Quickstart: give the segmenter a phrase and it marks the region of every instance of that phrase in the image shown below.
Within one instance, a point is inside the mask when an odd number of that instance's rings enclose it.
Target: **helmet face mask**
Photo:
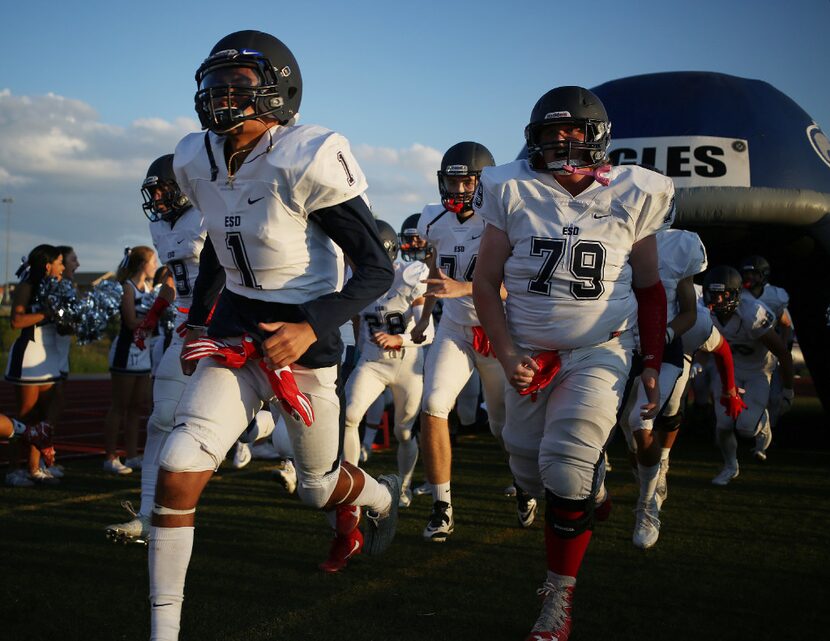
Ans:
[[[708,272],[704,280],[703,291],[704,302],[706,306],[720,317],[727,317],[737,310],[743,285],[741,276],[735,269],[725,266],[720,266],[712,269]]]
[[[740,272],[743,279],[743,284],[744,288],[751,290],[757,287],[764,288],[768,283],[771,270],[770,266],[767,260],[761,256],[754,255],[743,259],[740,264]]]
[[[159,158],[152,163],[142,184],[141,191],[143,200],[142,209],[146,217],[152,222],[164,221],[172,224],[191,207],[190,201],[181,191],[175,179],[173,171],[173,155],[169,154]]]
[[[602,103],[596,95],[584,88],[570,86],[553,89],[541,97],[533,108],[529,124],[525,127],[525,135],[528,151],[528,159],[531,166],[538,171],[549,171],[566,173],[564,167],[593,167],[607,162],[607,150],[610,143],[611,124]]]
[[[472,210],[473,199],[481,172],[484,167],[496,165],[492,155],[487,148],[476,142],[466,141],[457,144],[446,151],[441,162],[441,168],[437,173],[438,185],[442,205],[448,211],[457,214]]]
[[[269,118],[284,124],[297,115],[301,97],[302,82],[296,61],[288,48],[275,37],[257,31],[243,31],[228,35],[218,43],[196,72],[197,91],[195,95],[195,107],[203,128],[221,135],[229,133],[247,121]]]
[[[420,214],[413,214],[406,219],[402,225],[399,236],[400,244],[400,252],[402,260],[406,262],[425,261],[431,253],[431,248],[426,240],[421,237],[418,231],[417,226]]]

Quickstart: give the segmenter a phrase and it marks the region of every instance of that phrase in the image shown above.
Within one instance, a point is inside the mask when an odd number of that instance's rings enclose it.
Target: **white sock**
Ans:
[[[195,527],[180,527],[170,528],[151,526],[148,561],[150,585],[151,623],[151,641],[177,641],[180,627],[182,602],[183,601],[185,579],[192,551]]]
[[[661,462],[664,461],[668,461],[670,456],[671,448],[661,448],[661,454],[660,458]]]
[[[397,455],[398,471],[402,479],[402,491],[410,487],[411,481],[417,461],[419,450],[416,438],[411,438],[408,440],[399,442],[397,450]]]
[[[451,485],[450,481],[445,483],[437,484],[432,484],[433,501],[443,501],[451,505]]]
[[[157,429],[149,423],[141,471],[141,499],[139,515],[149,516],[153,510],[157,478],[159,466],[159,456],[170,433]]]
[[[363,446],[367,449],[371,449],[374,443],[378,430],[376,427],[371,427],[366,424],[365,431],[363,441]]]
[[[359,505],[383,515],[387,514],[391,507],[392,498],[387,486],[379,482],[371,476],[360,470],[358,471],[364,475],[364,487],[354,502],[355,505]],[[393,499],[398,501],[398,496]]]
[[[646,466],[638,462],[638,472],[640,483],[640,502],[647,505],[653,501],[656,490],[660,465]]]
[[[725,465],[733,468],[737,466],[737,441],[732,429],[720,430],[719,428],[716,432],[716,440],[722,454]]]

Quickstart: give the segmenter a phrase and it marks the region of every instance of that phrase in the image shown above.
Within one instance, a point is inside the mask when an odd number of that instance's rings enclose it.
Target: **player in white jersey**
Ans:
[[[479,316],[512,388],[505,396],[507,419],[503,435],[515,479],[533,496],[546,499],[545,530],[548,574],[540,593],[544,598],[541,613],[528,639],[568,639],[571,627],[571,601],[577,573],[591,536],[598,467],[614,424],[635,348],[633,329],[638,326],[644,368],[642,378],[647,397],[643,419],[655,417],[659,399],[658,379],[666,332],[666,296],[658,274],[656,232],[672,224],[674,188],[670,179],[638,166],[609,167],[606,160],[611,127],[603,104],[591,91],[578,87],[561,87],[544,94],[534,106],[525,134],[530,158],[483,171],[473,205],[487,223],[474,276],[474,297]],[[507,288],[506,308],[501,305],[500,285]]]
[[[149,221],[149,227],[154,246],[160,258],[169,269],[170,277],[164,284],[148,313],[134,332],[134,341],[140,349],[146,349],[148,340],[166,309],[175,302],[176,308],[175,327],[182,327],[187,318],[199,267],[199,258],[206,236],[202,215],[182,192],[175,180],[172,153],[158,158],[151,163],[141,187],[141,193],[144,201],[142,208]],[[107,526],[104,531],[112,541],[143,543],[147,540],[158,472],[158,458],[162,448],[174,425],[174,413],[188,380],[184,375],[179,360],[183,339],[179,332],[174,332],[170,345],[163,355],[154,375],[153,390],[153,410],[147,425],[147,433],[141,472],[141,503],[138,511],[130,521]],[[210,294],[215,300],[218,290]],[[132,511],[132,507],[125,503],[128,510]]]
[[[667,316],[666,343],[659,378],[660,399],[657,406],[662,409],[672,392],[683,370],[682,335],[695,324],[697,308],[692,277],[706,269],[706,251],[697,234],[687,231],[668,229],[656,234],[659,273],[667,298]],[[646,549],[654,545],[659,535],[658,500],[656,494],[661,462],[661,438],[653,431],[655,419],[642,419],[640,407],[647,402],[646,393],[641,382],[635,381],[618,419],[629,447],[636,460],[636,473],[640,486],[633,539],[634,546]],[[639,374],[640,368],[635,364],[634,373]]]
[[[422,340],[436,300],[443,299],[442,318],[425,362],[420,441],[427,481],[432,486],[433,508],[423,536],[427,541],[442,542],[455,530],[451,494],[451,445],[448,417],[462,389],[476,368],[481,378],[491,431],[500,444],[504,418],[504,377],[498,362],[492,356],[487,338],[480,325],[472,298],[472,276],[477,260],[484,222],[472,209],[472,199],[482,169],[495,164],[491,153],[480,143],[465,141],[452,146],[443,156],[438,174],[438,184],[442,202],[425,206],[418,223],[418,232],[432,247],[426,304],[421,319],[411,334],[417,343]],[[535,515],[536,502],[522,492],[519,498],[519,521],[529,527]]]
[[[789,295],[785,289],[768,284],[771,271],[769,263],[765,258],[756,255],[745,258],[741,261],[739,270],[743,279],[743,285],[747,293],[763,303],[774,313],[776,330],[787,348],[791,353],[794,339],[794,330],[792,320],[788,309]],[[770,418],[770,427],[774,428],[782,412],[783,388],[780,367],[776,366],[772,375],[770,387],[770,397],[768,407]],[[756,449],[755,456],[760,461],[766,460],[766,454]]]
[[[724,467],[711,483],[718,485],[726,485],[739,474],[736,433],[745,438],[753,438],[755,442],[754,452],[764,453],[770,444],[771,436],[767,407],[771,374],[777,357],[781,367],[784,388],[783,399],[788,404],[793,400],[793,371],[791,355],[775,330],[773,313],[762,303],[749,296],[742,295],[743,282],[739,273],[731,267],[721,266],[709,270],[704,281],[704,301],[711,311],[713,323],[730,344],[733,355],[736,385],[744,390],[743,398],[746,408],[735,420],[716,411],[716,439],[724,460]],[[720,384],[719,377],[714,376],[713,387]]]
[[[411,432],[420,408],[423,385],[423,346],[413,342],[410,333],[422,315],[428,267],[421,261],[406,263],[394,262],[395,278],[389,291],[362,311],[356,319],[360,359],[346,386],[347,400],[344,445],[344,459],[356,466],[361,453],[358,431],[359,423],[375,400],[389,387],[393,397],[395,422],[394,431],[398,444],[397,457],[399,474],[402,479],[400,505],[405,508],[411,501],[410,485],[418,454],[418,444]],[[398,235],[388,223],[377,220],[379,233],[392,261],[396,261],[399,247]]]
[[[683,371],[655,421],[661,445],[661,456],[656,495],[659,508],[667,498],[667,475],[669,468],[670,451],[676,440],[683,418],[681,411],[695,353],[699,351],[712,355],[714,359],[714,368],[719,374],[721,385],[719,404],[723,407],[724,414],[734,421],[746,407],[736,387],[735,381],[733,357],[729,344],[713,324],[710,311],[703,303],[701,286],[693,285],[695,303],[697,307],[695,324],[682,336],[684,356]],[[682,313],[683,309],[683,297],[680,297]]]
[[[388,548],[395,531],[400,479],[396,476],[382,477],[380,482],[350,464],[340,461],[339,401],[335,386],[342,347],[338,327],[390,288],[393,272],[363,195],[368,185],[344,137],[321,127],[295,125],[302,91],[300,69],[291,51],[275,37],[258,31],[239,31],[220,39],[197,71],[196,110],[206,134],[188,134],[176,147],[174,168],[178,185],[203,215],[207,234],[188,318],[188,333],[182,353],[184,373],[193,373],[176,411],[176,426],[162,449],[150,538],[149,561],[152,639],[163,641],[178,638],[186,572],[192,550],[196,505],[205,485],[262,404],[274,398],[280,403],[294,450],[300,499],[331,514],[331,524],[357,531],[361,505],[366,508],[365,519],[364,551],[374,555]],[[204,337],[210,302],[204,294],[224,271],[225,286]],[[336,242],[354,265],[352,278],[339,290],[341,270]],[[343,505],[348,513],[335,524],[335,510]]]

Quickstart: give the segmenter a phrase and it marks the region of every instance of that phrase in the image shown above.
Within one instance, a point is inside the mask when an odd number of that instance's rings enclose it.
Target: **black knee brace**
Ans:
[[[678,412],[678,413],[672,416],[659,415],[655,420],[655,428],[663,432],[674,432],[679,429],[682,421],[682,414]]]
[[[561,538],[573,538],[585,532],[593,529],[594,517],[594,502],[592,497],[579,500],[566,499],[558,496],[545,489],[546,503],[545,521]],[[582,516],[575,519],[565,519],[555,513],[557,509],[573,512],[583,512]]]

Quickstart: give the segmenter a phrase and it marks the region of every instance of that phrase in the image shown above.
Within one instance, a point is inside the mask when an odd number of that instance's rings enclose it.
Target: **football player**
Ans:
[[[410,333],[422,315],[428,268],[422,261],[407,263],[396,262],[399,248],[399,236],[387,222],[376,220],[380,237],[395,267],[395,279],[389,291],[362,311],[356,320],[360,359],[346,386],[347,400],[344,445],[344,459],[357,466],[361,453],[358,431],[359,423],[375,400],[389,387],[394,401],[395,435],[398,442],[397,457],[399,474],[402,479],[400,507],[407,507],[411,502],[410,484],[418,455],[418,445],[411,432],[420,408],[423,385],[423,347],[413,342]],[[367,416],[367,431],[372,429]],[[425,343],[431,342],[431,335]]]
[[[179,142],[173,158],[177,183],[203,216],[207,233],[187,323],[188,330],[182,354],[184,372],[192,375],[176,411],[176,427],[162,449],[150,538],[149,560],[152,639],[178,639],[185,578],[192,550],[196,507],[205,485],[262,403],[275,398],[280,404],[294,449],[299,496],[305,503],[328,512],[331,524],[370,554],[382,553],[390,544],[396,528],[400,479],[396,476],[374,478],[339,458],[339,399],[335,387],[342,348],[339,327],[390,288],[394,273],[363,194],[368,186],[345,138],[323,127],[295,125],[302,94],[301,72],[291,51],[275,36],[257,31],[239,31],[220,39],[196,73],[195,107],[205,133],[189,134]],[[226,280],[208,329],[205,325],[211,302],[205,295],[224,271]],[[335,242],[353,263],[353,277],[339,291],[342,263]],[[366,506],[365,534],[357,529],[361,506]]]
[[[472,299],[472,276],[477,261],[484,220],[473,212],[472,201],[482,169],[495,164],[491,153],[480,143],[468,141],[451,146],[444,155],[437,175],[441,203],[427,205],[420,216],[417,233],[433,247],[434,259],[431,263],[425,304],[421,319],[412,332],[415,342],[422,342],[436,299],[443,299],[443,314],[425,363],[420,440],[427,480],[433,490],[433,509],[422,536],[428,541],[443,542],[454,532],[454,518],[451,497],[451,445],[448,417],[462,389],[476,368],[481,378],[491,431],[500,443],[504,419],[504,377],[498,362],[492,355],[487,338],[480,325]],[[517,499],[520,524],[526,527],[532,524],[537,503],[523,491]]]
[[[175,327],[183,327],[187,317],[199,268],[199,257],[205,242],[206,232],[201,214],[182,191],[176,181],[173,169],[173,154],[166,154],[151,162],[141,186],[143,201],[142,209],[148,220],[154,246],[161,259],[169,267],[170,279],[166,280],[147,314],[133,332],[133,340],[138,350],[146,350],[148,340],[166,309],[176,301]],[[161,450],[174,425],[174,413],[188,380],[184,375],[179,360],[184,336],[175,331],[170,345],[164,353],[156,370],[153,383],[153,409],[147,425],[147,433],[141,470],[141,500],[138,512],[127,522],[109,525],[104,530],[112,541],[132,543],[145,543],[148,537]],[[210,294],[214,299],[219,294],[217,290]],[[131,506],[125,505],[130,512]]]
[[[548,575],[539,593],[544,598],[540,614],[528,639],[566,640],[570,634],[572,597],[577,574],[591,537],[597,471],[620,404],[635,346],[634,327],[638,327],[644,368],[641,377],[647,400],[641,409],[644,420],[656,416],[659,398],[658,377],[665,343],[667,298],[658,271],[656,232],[671,225],[674,213],[672,180],[638,166],[609,167],[607,157],[611,126],[603,103],[591,91],[573,86],[556,88],[544,94],[534,106],[525,133],[529,158],[483,171],[474,202],[475,211],[487,222],[474,275],[474,297],[478,313],[511,388],[505,396],[507,419],[503,435],[515,479],[537,499],[546,498],[545,531]],[[500,293],[502,281],[508,292],[505,308]]]
[[[711,482],[723,487],[739,475],[736,432],[742,437],[755,439],[754,453],[764,455],[771,441],[768,407],[770,380],[776,357],[780,363],[783,387],[782,404],[786,410],[794,399],[792,358],[784,343],[775,331],[775,316],[765,305],[751,296],[743,296],[743,278],[733,267],[720,266],[710,270],[706,275],[703,288],[704,302],[711,311],[713,323],[729,343],[733,354],[736,385],[745,390],[742,398],[747,408],[735,419],[716,411],[716,439],[724,460],[724,466]],[[713,388],[720,384],[719,376],[713,375]]]
[[[657,233],[658,269],[666,294],[667,302],[667,315],[666,344],[659,379],[660,399],[658,405],[660,411],[656,419],[642,419],[640,409],[647,399],[641,383],[635,383],[636,393],[631,393],[620,417],[620,423],[631,451],[636,455],[636,475],[640,484],[640,492],[637,506],[633,542],[638,548],[647,549],[656,544],[659,536],[659,510],[666,495],[666,478],[669,452],[679,426],[675,420],[668,420],[670,416],[678,417],[678,411],[665,415],[667,401],[687,380],[683,378],[685,334],[695,326],[697,315],[697,300],[692,276],[705,271],[707,264],[706,251],[698,235],[689,231],[670,229]],[[738,397],[733,385],[726,393],[734,397]]]
[[[742,260],[740,264],[740,270],[745,290],[755,298],[765,304],[773,313],[776,320],[775,324],[776,330],[787,348],[791,353],[794,339],[794,332],[792,320],[788,310],[789,296],[785,289],[768,284],[771,271],[769,263],[765,258],[755,255]],[[772,375],[770,389],[770,398],[768,407],[770,418],[770,427],[775,428],[782,409],[782,394],[783,388],[780,368],[776,365]],[[754,454],[759,461],[766,461],[766,453],[756,450]]]
[[[660,468],[655,495],[659,510],[667,498],[667,475],[669,468],[670,451],[676,441],[683,418],[681,408],[690,376],[694,357],[697,352],[709,354],[714,358],[714,368],[719,374],[721,385],[719,402],[725,415],[735,420],[746,407],[735,384],[734,363],[730,346],[712,322],[711,316],[702,299],[702,288],[693,284],[694,296],[697,307],[695,324],[682,336],[684,356],[683,371],[655,421],[661,448]],[[686,303],[687,296],[679,293],[678,298],[681,314]],[[678,285],[678,293],[683,285],[682,280]]]

